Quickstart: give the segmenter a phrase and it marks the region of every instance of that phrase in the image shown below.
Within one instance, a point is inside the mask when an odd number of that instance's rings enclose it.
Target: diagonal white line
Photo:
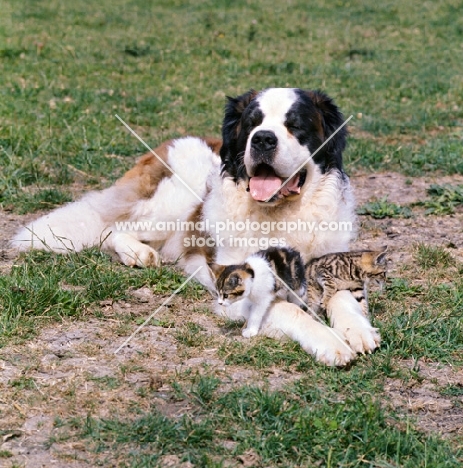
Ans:
[[[312,159],[346,124],[353,118],[352,114],[340,127],[336,129],[336,131],[315,150],[313,154],[310,155],[308,159],[297,168],[282,184],[276,191],[271,194],[271,196],[266,199],[265,202],[269,202],[294,176]]]
[[[205,202],[199,196],[172,168],[164,161],[158,155],[135,131],[116,113],[115,116],[129,131],[131,133],[153,154],[174,176],[176,176],[181,183],[201,202]]]
[[[302,304],[306,307],[317,321],[326,326],[323,320],[318,316],[316,312],[303,301],[300,296],[291,289],[271,268],[267,266],[268,270],[288,289],[288,291],[292,293],[298,300]],[[327,327],[330,332],[333,336],[353,353],[356,354],[351,347],[336,334],[332,328]]]
[[[200,266],[183,282],[181,286],[174,291],[171,296],[164,301],[141,325],[133,332],[131,336],[124,341],[117,349],[113,354],[116,354],[131,341],[134,336],[144,327],[149,323],[149,322],[157,313],[161,308],[168,304],[171,299],[191,280],[202,267]]]

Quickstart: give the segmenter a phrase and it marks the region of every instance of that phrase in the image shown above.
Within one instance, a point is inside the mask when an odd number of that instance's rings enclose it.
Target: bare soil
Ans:
[[[98,456],[90,453],[85,441],[71,442],[62,436],[59,421],[91,414],[97,417],[124,416],[133,405],[148,410],[153,404],[170,417],[189,411],[188,402],[177,395],[168,382],[190,372],[204,373],[205,366],[222,380],[223,390],[247,383],[266,385],[276,390],[301,375],[275,368],[264,375],[256,370],[227,366],[217,352],[226,334],[243,341],[239,329],[226,328],[222,320],[211,313],[211,300],[206,296],[199,302],[176,297],[158,316],[169,322],[170,326],[147,325],[116,355],[115,350],[132,332],[119,317],[124,313],[144,320],[165,300],[146,289],[134,292],[128,303],[103,303],[99,305],[104,318],[97,319],[90,313],[88,318],[78,321],[65,321],[42,328],[35,338],[21,345],[11,345],[0,350],[0,450],[13,453],[11,458],[0,458],[0,467],[87,467],[96,465]],[[463,386],[463,370],[433,363],[403,361],[403,368],[420,369],[420,379],[412,379],[408,385],[402,379],[389,379],[386,384],[386,397],[405,414],[413,414],[422,430],[439,433],[445,437],[463,431],[463,398],[460,405],[455,405],[455,400],[440,390],[448,384]],[[463,261],[463,212],[445,216],[427,216],[415,210],[414,217],[378,220],[362,216],[360,235],[353,248],[377,247],[388,244],[396,273],[411,257],[414,244],[418,242],[446,247],[457,258]],[[424,200],[430,183],[463,184],[463,176],[433,178],[427,177],[409,179],[397,173],[357,174],[351,177],[359,205],[387,195],[390,202],[405,204]],[[14,256],[8,249],[8,241],[19,226],[34,217],[0,212],[0,274],[7,273],[14,261]],[[202,326],[204,340],[196,347],[183,346],[174,336],[187,321]],[[163,460],[163,466],[182,466],[173,457]],[[144,398],[144,389],[156,390],[156,398]],[[236,461],[236,466],[252,466],[245,457]],[[256,454],[248,454],[249,460]]]

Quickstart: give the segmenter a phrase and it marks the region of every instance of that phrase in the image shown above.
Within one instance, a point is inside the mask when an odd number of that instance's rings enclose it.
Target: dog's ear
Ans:
[[[237,142],[241,127],[241,118],[244,111],[250,103],[258,94],[255,90],[251,89],[250,91],[235,98],[227,97],[227,103],[225,107],[225,113],[222,128],[222,136],[223,142],[220,150],[220,154],[222,162],[222,172],[234,177],[235,181],[239,177],[238,170],[241,162],[238,161],[237,148]]]
[[[344,118],[342,114],[331,98],[319,90],[315,91],[310,90],[305,92],[311,100],[321,116],[321,121],[323,133],[323,141],[325,141],[337,131],[337,133],[331,139],[320,152],[320,157],[314,157],[315,161],[323,156],[326,171],[332,168],[336,168],[342,171],[342,153],[346,147],[347,131],[346,127],[339,129],[344,122]]]

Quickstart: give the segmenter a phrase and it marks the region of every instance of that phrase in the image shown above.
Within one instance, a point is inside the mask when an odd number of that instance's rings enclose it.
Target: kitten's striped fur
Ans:
[[[360,303],[364,316],[368,314],[367,284],[372,280],[383,284],[386,278],[386,247],[380,250],[372,251],[368,250],[328,254],[319,258],[313,259],[306,264],[306,274],[308,289],[309,305],[316,312],[321,308],[326,311],[329,300],[339,290],[350,290]]]

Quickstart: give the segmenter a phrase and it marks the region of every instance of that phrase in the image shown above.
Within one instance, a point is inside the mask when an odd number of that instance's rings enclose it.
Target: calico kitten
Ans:
[[[339,290],[350,290],[361,306],[364,316],[368,315],[367,285],[372,280],[383,284],[386,278],[386,254],[387,246],[381,250],[373,251],[368,250],[328,254],[310,261],[306,265],[306,273],[308,288],[309,305],[316,313],[321,307],[326,312],[327,305],[332,296]]]
[[[255,336],[258,332],[265,314],[274,300],[278,298],[304,306],[307,292],[304,263],[299,252],[290,248],[285,247],[279,248],[272,247],[262,250],[248,257],[243,264],[226,266],[215,264],[210,265],[218,296],[218,303],[226,307],[238,301],[242,301],[242,308],[243,314],[247,319],[247,325],[241,334],[245,337]]]

